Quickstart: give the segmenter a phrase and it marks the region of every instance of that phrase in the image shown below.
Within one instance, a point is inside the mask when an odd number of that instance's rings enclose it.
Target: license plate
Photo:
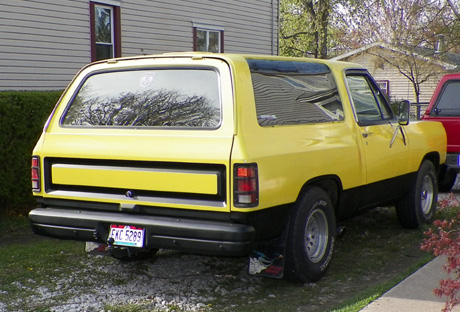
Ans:
[[[144,239],[145,229],[127,225],[118,225],[112,224],[110,228],[110,232],[109,237],[114,239],[114,245],[125,246],[136,247],[140,247],[140,248],[144,247]]]

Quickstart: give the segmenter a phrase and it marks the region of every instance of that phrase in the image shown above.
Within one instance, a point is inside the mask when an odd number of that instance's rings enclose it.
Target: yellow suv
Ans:
[[[30,212],[31,228],[38,234],[103,243],[107,251],[117,258],[142,256],[163,248],[204,254],[233,255],[250,255],[250,273],[315,282],[324,274],[332,257],[337,222],[376,205],[395,205],[402,226],[415,227],[432,220],[436,208],[437,188],[437,170],[446,158],[446,138],[442,124],[435,122],[408,122],[406,105],[402,105],[401,118],[396,119],[385,98],[367,71],[358,65],[320,60],[248,55],[182,53],[106,60],[88,65],[74,78],[55,107],[33,152],[32,161],[32,188],[40,206]]]

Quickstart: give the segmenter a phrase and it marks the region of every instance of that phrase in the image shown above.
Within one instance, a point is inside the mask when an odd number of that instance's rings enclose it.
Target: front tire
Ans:
[[[417,228],[421,225],[431,223],[433,220],[435,215],[437,204],[438,187],[436,171],[432,162],[425,160],[420,167],[414,184],[411,186],[410,191],[399,200],[396,205],[396,212],[401,225],[406,228]]]
[[[316,187],[309,187],[303,194],[294,205],[290,218],[286,254],[286,264],[285,269],[286,277],[290,280],[300,282],[317,282],[326,272],[333,254],[334,245],[336,234],[335,216],[333,207],[329,197],[323,189]]]

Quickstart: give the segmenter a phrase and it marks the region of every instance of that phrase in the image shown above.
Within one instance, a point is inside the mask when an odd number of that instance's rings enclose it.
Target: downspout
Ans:
[[[275,45],[275,18],[278,18],[279,16],[279,5],[278,8],[278,13],[276,16],[275,11],[275,6],[274,1],[280,1],[278,0],[271,0],[271,10],[272,14],[271,25],[271,54],[274,55],[278,55],[278,43],[275,51],[274,43]],[[278,39],[278,35],[276,31],[276,39]]]

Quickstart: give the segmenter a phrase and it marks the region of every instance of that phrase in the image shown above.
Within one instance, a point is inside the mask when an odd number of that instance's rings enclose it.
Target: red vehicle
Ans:
[[[460,73],[444,75],[439,81],[428,107],[422,119],[425,120],[432,120],[441,122],[444,126],[447,136],[447,159],[440,176],[439,185],[439,190],[445,192],[450,191],[454,184],[458,173],[460,172]]]

